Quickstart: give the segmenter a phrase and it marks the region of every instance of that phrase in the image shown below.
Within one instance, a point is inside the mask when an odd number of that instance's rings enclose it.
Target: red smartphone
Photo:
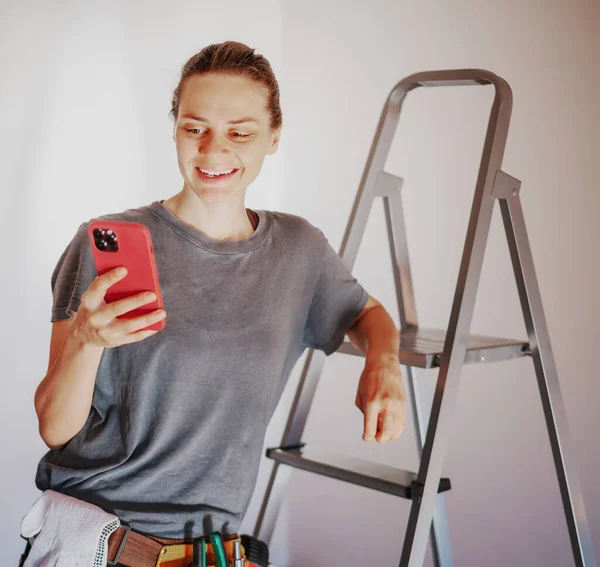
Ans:
[[[98,275],[101,275],[119,266],[126,266],[128,274],[109,288],[105,296],[105,301],[109,303],[142,292],[151,291],[156,294],[157,299],[117,317],[122,320],[136,317],[164,307],[155,260],[150,231],[145,225],[139,223],[93,219],[88,226],[88,234]],[[166,318],[139,330],[163,330],[166,325]]]

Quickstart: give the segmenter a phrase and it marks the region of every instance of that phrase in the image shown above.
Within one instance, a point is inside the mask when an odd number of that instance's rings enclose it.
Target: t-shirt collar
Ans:
[[[189,241],[206,250],[220,254],[232,254],[248,252],[262,245],[267,238],[271,230],[272,220],[267,211],[261,210],[254,210],[259,218],[259,223],[257,229],[247,238],[240,240],[226,240],[220,241],[212,238],[178,218],[159,201],[157,200],[148,205],[149,210],[168,225],[177,233]]]

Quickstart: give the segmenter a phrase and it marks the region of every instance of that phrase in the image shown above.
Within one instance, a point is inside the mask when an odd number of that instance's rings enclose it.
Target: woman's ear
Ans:
[[[272,137],[270,146],[268,152],[267,150],[267,155],[271,155],[275,153],[277,151],[281,135],[281,127],[278,129],[273,131],[271,135]]]

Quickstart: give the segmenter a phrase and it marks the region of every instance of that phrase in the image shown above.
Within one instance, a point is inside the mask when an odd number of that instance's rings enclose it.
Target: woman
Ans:
[[[118,517],[145,546],[154,542],[185,542],[218,531],[228,540],[236,535],[254,489],[266,428],[295,362],[306,348],[318,348],[329,354],[337,350],[345,335],[367,355],[355,402],[364,415],[364,440],[384,442],[397,438],[404,428],[406,403],[397,354],[400,337],[389,315],[354,279],[321,232],[302,217],[271,211],[245,209],[245,191],[260,171],[265,156],[276,153],[282,126],[278,85],[268,61],[243,43],[226,42],[207,46],[185,64],[171,104],[179,168],[185,182],[181,191],[168,199],[98,218],[144,223],[151,232],[165,309],[126,322],[115,317],[153,300],[141,294],[106,305],[103,294],[123,276],[115,270],[97,278],[87,234],[88,222],[83,223],[60,258],[52,277],[53,305],[49,368],[34,397],[41,435],[50,450],[37,465],[36,486],[43,491],[50,489],[93,504]],[[109,560],[113,559],[126,530],[111,534]],[[118,564],[136,566],[126,542]],[[166,327],[160,332],[140,330],[166,316]]]

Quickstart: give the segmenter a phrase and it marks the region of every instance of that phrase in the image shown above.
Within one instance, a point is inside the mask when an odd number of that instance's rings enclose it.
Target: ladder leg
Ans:
[[[383,198],[384,210],[387,226],[401,328],[411,325],[418,325],[416,308],[411,274],[405,222],[401,191],[399,190]],[[433,522],[431,528],[431,539],[434,563],[435,567],[453,567],[453,563],[444,494],[437,494],[433,514]],[[404,370],[406,375],[414,423],[418,457],[422,458],[423,449],[431,405],[431,400],[421,394],[415,381],[412,367],[405,365]],[[395,183],[399,188],[403,184]]]
[[[432,548],[434,564],[437,567],[453,567],[454,563],[452,558],[445,498],[445,494],[437,494],[435,503],[431,533]]]
[[[497,98],[491,112],[467,233],[440,366],[418,477],[423,486],[422,498],[413,500],[400,561],[400,567],[422,567],[438,492],[438,484],[441,476],[451,420],[456,404],[462,367],[464,363],[468,337],[492,215],[494,202],[490,197],[496,169],[490,162],[501,163],[502,151],[506,137],[507,120],[497,121],[501,106]]]
[[[285,447],[300,445],[304,429],[326,357],[325,353],[321,351],[309,350],[295,396],[280,446]],[[286,489],[291,473],[290,467],[283,467],[284,471],[279,471],[279,463],[274,463],[269,482],[254,529],[253,535],[266,543],[270,544],[278,514],[282,504]]]
[[[427,538],[431,530],[434,511],[439,502],[438,485],[442,472],[443,460],[446,447],[450,422],[456,403],[460,378],[461,367],[459,363],[454,364],[450,373],[447,360],[440,369],[431,415],[419,471],[419,478],[424,485],[422,498],[413,499],[400,560],[400,567],[422,567],[425,555],[427,543]],[[452,350],[461,353],[464,358],[464,348],[457,339]],[[436,533],[442,534],[448,528],[444,525],[444,529]],[[444,512],[443,503],[439,509]],[[441,522],[445,522],[445,517],[441,517]]]
[[[519,181],[499,172],[513,182],[514,189],[499,201],[527,331],[548,432],[573,553],[577,567],[596,567],[593,545],[586,516],[580,481],[575,466],[576,461],[568,426],[567,418],[561,392],[542,305],[540,292],[535,272],[519,196]]]
[[[273,465],[269,481],[253,533],[254,537],[264,541],[267,545],[271,544],[277,521],[291,473],[291,469],[285,466],[280,468],[279,463],[275,462]]]
[[[431,538],[433,557],[435,567],[453,567],[453,563],[449,533],[445,499],[445,494],[438,493],[435,500],[431,530]],[[406,367],[406,372],[412,408],[412,412],[415,426],[417,449],[419,460],[422,456],[425,436],[429,419],[429,409],[431,405],[419,391],[411,367]]]

